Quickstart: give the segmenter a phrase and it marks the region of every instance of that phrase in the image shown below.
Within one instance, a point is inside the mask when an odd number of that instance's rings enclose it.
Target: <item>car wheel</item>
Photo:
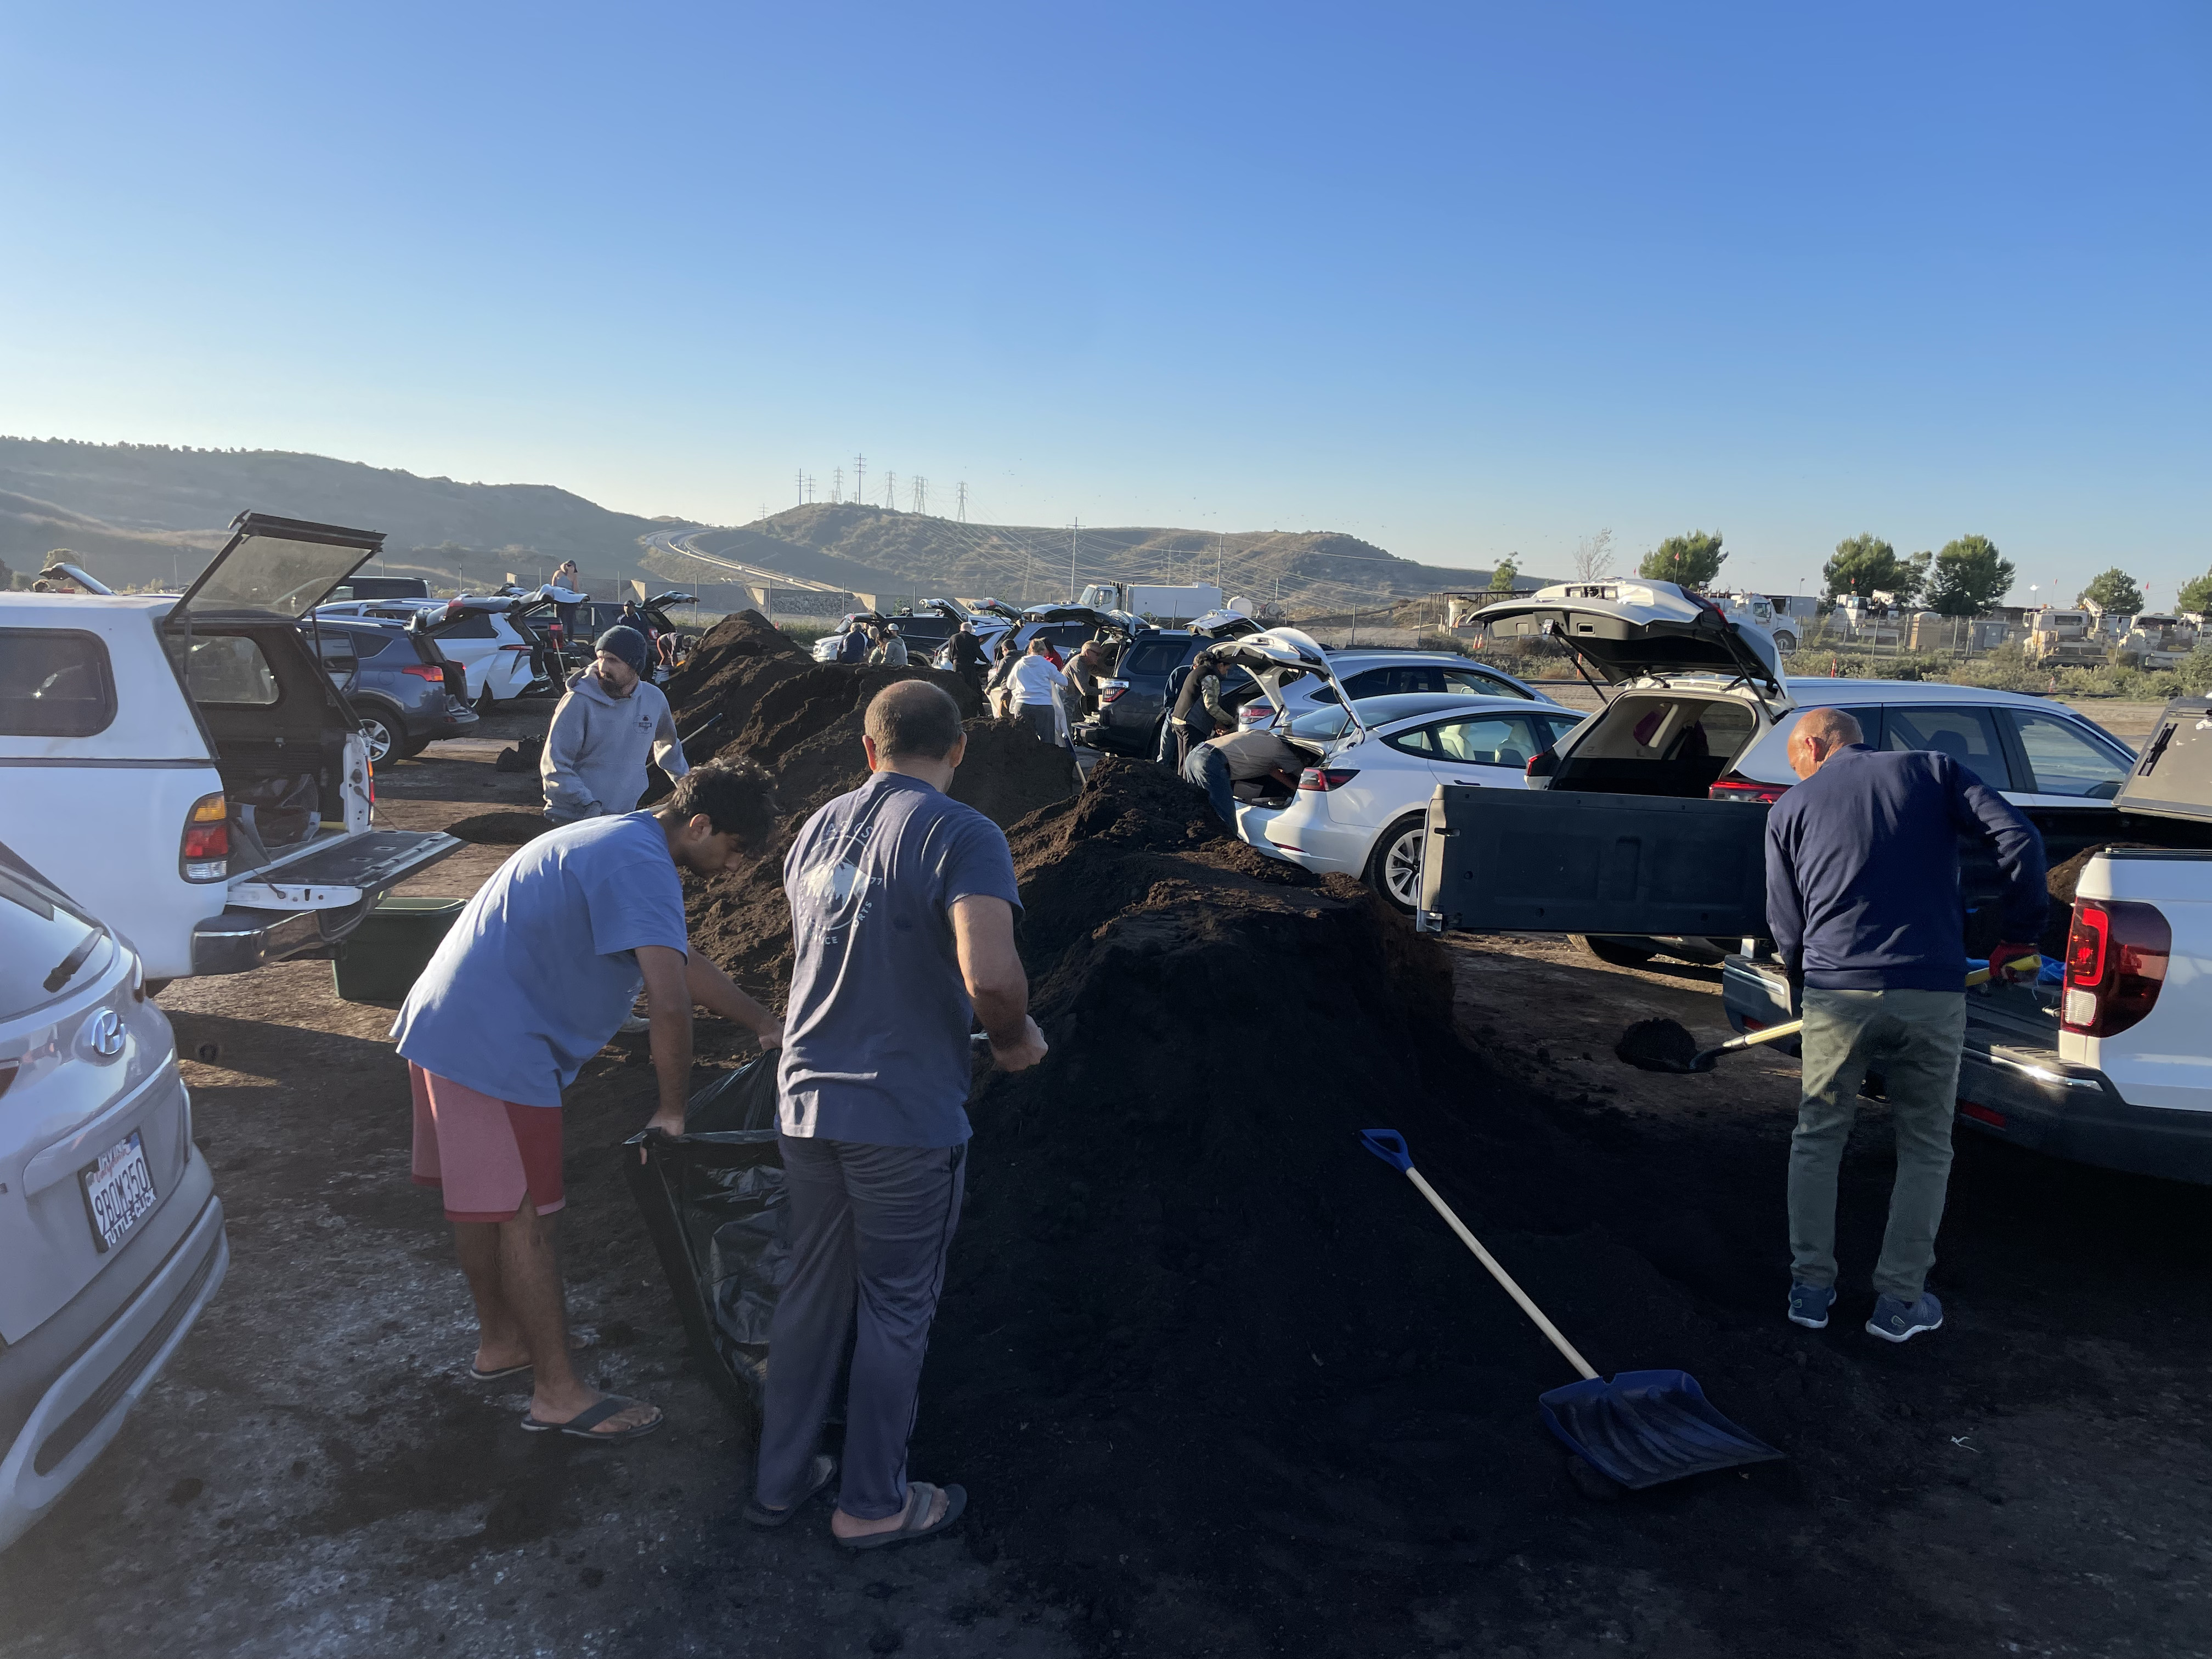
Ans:
[[[368,752],[368,757],[372,764],[383,763],[391,756],[399,742],[399,729],[396,723],[380,713],[370,712],[359,714],[359,724]]]
[[[1581,942],[1589,953],[1601,961],[1616,966],[1634,967],[1648,963],[1657,952],[1653,949],[1631,942],[1626,939],[1604,936],[1583,936]]]
[[[1389,825],[1378,839],[1371,854],[1367,881],[1395,909],[1409,915],[1417,908],[1419,896],[1422,858],[1426,837],[1426,814],[1409,814]]]
[[[1795,635],[1785,631],[1778,631],[1772,635],[1778,652],[1785,653],[1794,653],[1798,647],[1798,641]]]

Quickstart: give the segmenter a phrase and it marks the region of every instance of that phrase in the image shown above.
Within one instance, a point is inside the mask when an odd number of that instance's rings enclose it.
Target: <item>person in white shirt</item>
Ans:
[[[1065,684],[1065,675],[1048,659],[1048,641],[1040,634],[1031,638],[1026,653],[1012,670],[1007,683],[1021,715],[1031,723],[1041,742],[1057,746],[1065,746],[1061,732],[1062,715],[1058,698],[1059,689]]]

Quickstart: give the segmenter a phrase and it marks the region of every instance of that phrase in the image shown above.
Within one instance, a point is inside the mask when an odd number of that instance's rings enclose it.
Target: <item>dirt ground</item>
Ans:
[[[564,1245],[573,1307],[597,1382],[665,1406],[670,1426],[629,1448],[596,1448],[517,1432],[524,1397],[467,1380],[471,1322],[435,1200],[407,1182],[407,1093],[384,1010],[336,1000],[327,963],[296,963],[165,991],[234,1251],[228,1283],[113,1446],[51,1516],[0,1559],[0,1655],[229,1654],[1492,1653],[1535,1656],[1816,1653],[2155,1655],[2202,1652],[2212,1631],[2212,1462],[2205,1449],[2211,1206],[2202,1190],[2067,1166],[1962,1133],[1937,1276],[1953,1315],[1938,1337],[1892,1350],[1861,1333],[1890,1165],[1874,1104],[1844,1170],[1845,1297],[1829,1331],[1802,1334],[1783,1323],[1782,1171],[1795,1097],[1795,1063],[1754,1054],[1707,1079],[1651,1077],[1620,1067],[1607,1050],[1631,1019],[1664,1013],[1706,1037],[1725,1030],[1711,969],[1600,965],[1568,940],[1528,937],[1450,943],[1455,1029],[1468,1043],[1468,1111],[1510,1092],[1608,1170],[1645,1172],[1641,1213],[1584,1213],[1561,1246],[1600,1259],[1607,1239],[1627,1237],[1730,1342],[1764,1346],[1811,1411],[1838,1385],[1880,1400],[1891,1432],[1864,1460],[1813,1445],[1820,1425],[1762,1422],[1796,1457],[1748,1482],[1718,1476],[1610,1503],[1582,1498],[1526,1401],[1517,1512],[1500,1512],[1481,1472],[1411,1520],[1346,1506],[1340,1459],[1412,1470],[1452,1459],[1349,1411],[1316,1422],[1311,1466],[1267,1468],[1267,1479],[1310,1492],[1310,1515],[1237,1507],[1259,1451],[1224,1438],[1210,1548],[1183,1561],[1085,1525],[1088,1492],[1127,1419],[1052,1421],[1068,1449],[1064,1528],[991,1526],[993,1492],[973,1487],[979,1524],[951,1540],[848,1560],[812,1520],[765,1535],[741,1523],[751,1447],[691,1365],[663,1281],[613,1159],[653,1100],[641,1054],[609,1050],[569,1097]],[[492,770],[501,742],[543,724],[544,705],[380,774],[382,820],[421,828],[533,799],[534,780]],[[1501,1341],[1474,1267],[1438,1226],[1424,1270],[1468,1273],[1468,1328],[1435,1345]],[[467,893],[507,850],[471,846],[422,879],[414,891]],[[933,1425],[926,1383],[916,1474],[957,1480],[963,1449]],[[1572,1334],[1618,1365],[1669,1364],[1595,1331]],[[932,1372],[962,1376],[963,1316],[942,1332]],[[1411,1381],[1497,1389],[1497,1370]],[[955,1285],[991,1276],[955,1246]]]

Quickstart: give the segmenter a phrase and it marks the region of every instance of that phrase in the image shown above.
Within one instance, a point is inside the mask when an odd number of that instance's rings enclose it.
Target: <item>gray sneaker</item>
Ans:
[[[1865,1328],[1868,1333],[1893,1343],[1903,1343],[1916,1335],[1940,1328],[1943,1322],[1943,1310],[1939,1299],[1931,1292],[1923,1291],[1916,1302],[1908,1303],[1886,1294],[1878,1297],[1873,1314]]]
[[[1821,1286],[1792,1281],[1789,1297],[1788,1317],[1791,1322],[1812,1329],[1824,1329],[1829,1322],[1829,1310],[1837,1298],[1837,1292],[1832,1286]]]

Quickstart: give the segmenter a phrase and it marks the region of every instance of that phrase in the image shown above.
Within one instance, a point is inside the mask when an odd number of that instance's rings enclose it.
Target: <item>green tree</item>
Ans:
[[[1517,564],[1514,556],[1510,556],[1498,563],[1492,574],[1489,589],[1492,592],[1510,594],[1515,591],[1515,580],[1518,574]]]
[[[2196,579],[2183,586],[2176,598],[2177,611],[2203,614],[2212,610],[2212,571]]]
[[[1647,579],[1671,581],[1686,589],[1702,588],[1714,580],[1726,558],[1721,532],[1694,532],[1666,538],[1640,562],[1638,574]]]
[[[1973,617],[2002,603],[2014,582],[2014,567],[1985,536],[1968,535],[1950,541],[1936,556],[1933,574],[1926,596],[1927,607],[1948,617]]]
[[[2135,580],[2116,565],[2098,574],[2077,597],[2077,604],[2094,603],[2106,611],[2131,614],[2140,611],[2143,606],[2142,593]]]
[[[1850,594],[1868,599],[1877,591],[1892,594],[1900,605],[1909,605],[1918,592],[1932,557],[1928,553],[1917,554],[1909,560],[1899,557],[1892,544],[1868,532],[1838,542],[1834,556],[1824,566],[1825,596],[1831,602]]]

